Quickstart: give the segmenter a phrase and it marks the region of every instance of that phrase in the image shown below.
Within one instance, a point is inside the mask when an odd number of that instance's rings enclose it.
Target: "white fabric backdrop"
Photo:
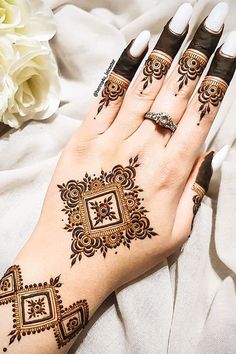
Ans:
[[[235,293],[236,275],[236,147],[235,140],[236,132],[235,101],[236,79],[235,77],[205,145],[218,149],[227,143],[233,147],[218,176],[211,187],[212,200],[206,198],[198,214],[192,236],[179,257],[172,257],[147,276],[121,290],[106,301],[72,349],[70,353],[123,354],[198,354],[236,354],[236,298]],[[44,122],[32,122],[17,132],[12,131],[0,139],[0,219],[0,274],[11,264],[16,255],[31,233],[38,218],[46,189],[61,151],[74,130],[80,123],[104,72],[113,58],[117,58],[127,42],[144,29],[149,29],[153,36],[153,45],[164,24],[183,1],[179,0],[122,0],[118,1],[96,0],[88,2],[84,0],[47,0],[54,12],[57,25],[57,34],[52,44],[60,68],[62,87],[62,105],[56,116]],[[191,28],[194,29],[218,1],[210,0],[191,0],[194,7],[194,15],[191,21]],[[236,2],[232,0],[230,4],[230,13],[227,20],[224,34],[235,28]],[[191,38],[191,33],[186,41]]]

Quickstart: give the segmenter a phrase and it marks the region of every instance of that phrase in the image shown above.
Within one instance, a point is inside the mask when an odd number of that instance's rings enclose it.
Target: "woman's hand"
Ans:
[[[56,353],[56,347],[68,349],[69,341],[78,333],[105,298],[114,290],[152,268],[184,244],[190,235],[193,219],[208,188],[212,172],[213,151],[196,160],[235,70],[236,49],[228,41],[216,52],[207,75],[190,101],[199,79],[222,34],[225,5],[221,5],[200,26],[192,41],[170,76],[166,78],[167,72],[186,35],[191,10],[190,5],[184,5],[166,26],[159,40],[133,84],[127,92],[128,87],[146,52],[148,39],[147,32],[143,33],[125,49],[104,87],[98,100],[87,116],[83,124],[72,137],[62,154],[48,190],[40,219],[32,236],[15,261],[16,267],[11,268],[1,282],[0,305],[6,305],[10,300],[13,304],[16,319],[13,329],[10,311],[4,306],[0,307],[4,311],[4,324],[1,328],[1,343],[7,347],[6,334],[10,333],[10,347],[16,353],[39,353],[41,349],[46,353]],[[148,111],[162,114],[148,116],[143,118]],[[57,341],[57,347],[51,331],[52,327]],[[163,119],[157,123],[152,118]],[[39,341],[44,335],[45,341]],[[34,284],[29,288],[24,285]]]

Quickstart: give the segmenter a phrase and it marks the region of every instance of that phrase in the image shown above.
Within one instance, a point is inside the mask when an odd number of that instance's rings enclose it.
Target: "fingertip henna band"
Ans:
[[[183,86],[187,85],[189,80],[195,80],[196,78],[201,76],[203,72],[210,57],[214,51],[218,43],[223,31],[223,27],[219,32],[213,32],[206,28],[204,20],[199,27],[192,40],[187,50],[183,54],[179,61],[178,73],[180,74],[178,90],[181,90]]]
[[[142,80],[143,82],[143,88],[141,94],[147,87],[147,86],[153,82],[153,79],[160,80],[166,75],[170,67],[173,60],[184,40],[188,31],[188,25],[183,34],[178,34],[173,32],[169,27],[171,20],[171,18],[164,28],[153,50],[146,61],[143,71],[144,76]]]
[[[138,57],[133,57],[130,53],[130,49],[134,41],[133,39],[122,53],[114,68],[105,84],[101,94],[101,99],[99,102],[99,106],[97,112],[97,116],[103,108],[108,106],[111,101],[115,101],[120,97],[124,96],[125,93],[138,68],[142,61],[148,49],[144,50],[144,52]]]
[[[210,114],[212,106],[217,108],[222,101],[233,76],[236,68],[236,58],[227,56],[222,53],[220,47],[216,53],[206,77],[203,81],[198,90],[198,98],[200,105],[199,109],[200,115],[198,126],[205,115]]]

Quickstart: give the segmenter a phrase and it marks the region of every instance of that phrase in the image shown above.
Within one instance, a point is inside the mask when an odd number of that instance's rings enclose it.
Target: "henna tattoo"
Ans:
[[[193,229],[193,225],[194,223],[195,217],[201,205],[202,200],[206,192],[205,191],[200,185],[195,182],[192,187],[192,190],[196,193],[193,197],[192,199],[194,204],[193,205],[193,217],[191,226],[191,230]]]
[[[207,154],[200,167],[195,181],[192,187],[192,190],[197,193],[193,196],[193,217],[192,221],[191,230],[192,230],[195,217],[201,205],[202,200],[205,194],[207,193],[212,175],[213,171],[212,166],[212,160],[214,155],[214,151],[212,151],[208,154]]]
[[[130,49],[132,45],[134,40],[132,40],[122,53],[113,70],[105,84],[101,94],[101,98],[97,112],[96,116],[101,112],[103,108],[108,106],[111,101],[116,101],[119,97],[123,97],[127,89],[139,66],[143,59],[146,54],[148,48],[138,57],[133,57],[130,53]],[[96,119],[96,117],[93,118]]]
[[[58,289],[63,285],[60,281],[60,275],[55,278],[51,278],[49,283],[46,282],[37,284],[25,285],[24,287],[20,268],[17,264],[7,270],[0,282],[0,305],[8,304],[12,303],[13,319],[13,328],[9,335],[10,336],[9,345],[11,345],[15,340],[20,341],[24,336],[39,333],[48,330],[53,329],[55,338],[59,349],[65,345],[73,338],[84,328],[88,321],[89,315],[89,308],[86,300],[81,300],[66,308],[62,305],[62,301]],[[7,347],[2,350],[6,351]]]
[[[202,119],[205,115],[210,113],[212,106],[217,107],[221,103],[233,76],[236,68],[236,61],[235,57],[230,57],[226,56],[221,52],[221,48],[219,48],[216,53],[213,60],[206,77],[203,81],[198,91],[199,96],[198,97],[200,104],[199,110],[200,112],[200,119],[198,125]]]
[[[109,78],[106,82],[102,91],[102,97],[100,101],[99,102],[99,106],[97,112],[98,115],[103,108],[103,107],[107,107],[111,101],[114,101],[123,96],[128,87],[130,82],[128,80],[114,72],[112,72],[109,77]]]
[[[163,52],[154,49],[146,61],[144,66],[143,71],[144,76],[142,80],[144,82],[143,87],[143,91],[140,92],[142,93],[147,87],[149,83],[150,85],[153,81],[153,79],[159,80],[163,79],[161,78],[166,75],[170,67],[172,60],[172,58],[168,55]]]
[[[179,91],[186,85],[188,84],[189,80],[195,80],[202,75],[203,72],[210,57],[214,51],[217,45],[222,34],[223,28],[217,33],[211,31],[205,27],[205,19],[198,28],[188,48],[184,53],[180,59],[179,63],[178,72],[180,74],[178,90]]]
[[[192,49],[187,49],[184,53],[180,59],[179,63],[178,72],[180,76],[178,80],[179,84],[178,90],[181,90],[183,86],[188,84],[188,80],[196,80],[197,77],[200,77],[203,72],[208,60],[208,58],[203,54],[202,53]]]
[[[136,169],[139,166],[137,157],[129,159],[129,166],[116,165],[111,172],[107,172],[101,171],[101,175],[93,178],[86,173],[82,181],[78,181],[72,180],[59,186],[60,194],[65,206],[62,210],[68,217],[68,222],[64,228],[72,235],[71,254],[71,265],[73,266],[78,258],[79,262],[83,256],[92,257],[99,248],[105,259],[108,249],[117,248],[121,243],[129,248],[132,240],[141,239],[158,235],[150,225],[149,219],[146,217],[147,211],[141,203],[142,199],[139,197],[139,193],[144,191],[135,185]]]
[[[172,20],[169,20],[162,32],[152,52],[145,63],[143,71],[144,76],[142,80],[144,82],[143,87],[141,93],[153,82],[153,79],[159,80],[166,75],[171,65],[173,59],[177,53],[182,43],[185,38],[188,31],[188,26],[184,33],[180,35],[175,33],[170,30],[169,25]]]
[[[227,83],[223,80],[219,78],[210,76],[207,76],[203,81],[201,85],[198,90],[198,99],[200,103],[199,111],[200,113],[200,117],[198,125],[205,115],[210,113],[211,112],[211,108],[212,106],[216,107],[220,104],[223,99],[225,94],[228,87]]]

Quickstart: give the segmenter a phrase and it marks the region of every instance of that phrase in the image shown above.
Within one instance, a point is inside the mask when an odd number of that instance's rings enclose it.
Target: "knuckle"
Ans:
[[[158,187],[161,189],[172,188],[170,187],[175,187],[177,183],[180,178],[179,169],[172,163],[168,164],[163,165],[160,171],[160,175],[158,183]]]
[[[180,167],[172,162],[171,163],[167,163],[162,166],[160,172],[159,176],[158,187],[159,189],[163,189],[176,188],[182,181],[181,175],[181,171]]]

